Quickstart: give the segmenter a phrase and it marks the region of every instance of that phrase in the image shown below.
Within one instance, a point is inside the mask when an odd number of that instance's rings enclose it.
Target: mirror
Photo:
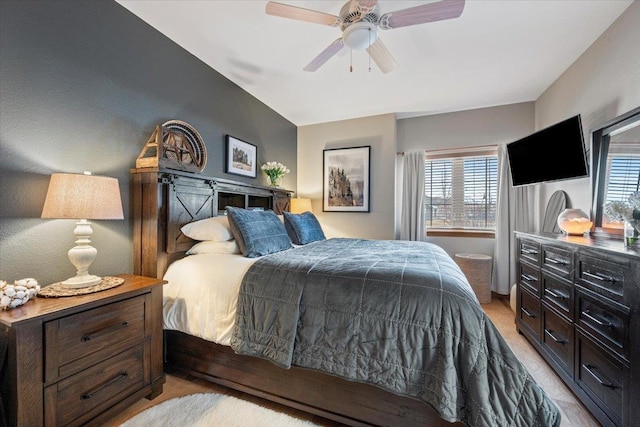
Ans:
[[[617,201],[626,202],[632,192],[640,190],[640,107],[635,109],[612,120],[593,132],[592,137],[592,148],[591,179],[592,201],[591,217],[594,221],[596,232],[612,235],[622,235],[622,223],[614,218],[609,218],[604,212],[603,206],[608,202]]]

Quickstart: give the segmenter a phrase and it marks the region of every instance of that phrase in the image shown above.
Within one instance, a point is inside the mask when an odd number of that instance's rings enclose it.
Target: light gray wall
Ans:
[[[502,144],[511,142],[532,133],[534,129],[534,106],[533,102],[508,105],[398,120],[397,129],[397,143],[399,151],[431,150]],[[444,248],[452,256],[457,252],[472,252],[493,255],[494,239],[449,237],[429,237],[428,241],[435,243]],[[402,190],[402,158],[398,157],[397,169],[396,204],[398,211],[395,218],[400,218],[399,212]],[[399,230],[399,224],[396,220],[396,230]]]
[[[628,8],[539,98],[535,103],[536,129],[541,129],[574,115],[581,114],[586,145],[590,147],[591,133],[604,123],[615,117],[640,106],[640,2],[635,1]],[[571,205],[588,213],[591,205],[590,178],[583,178],[535,186],[537,193],[536,216],[538,229],[547,203],[553,192],[560,189],[567,192]]]
[[[393,114],[383,115],[298,127],[298,167],[301,172],[298,176],[298,196],[312,199],[313,211],[321,223],[327,237],[347,237],[377,239],[394,239],[394,206],[396,135],[396,120]],[[323,176],[323,149],[353,147],[371,145],[370,172],[370,212],[322,212]]]
[[[291,123],[197,59],[114,1],[0,1],[0,279],[12,281],[24,277],[35,277],[44,285],[76,274],[65,253],[74,245],[73,220],[40,220],[50,174],[54,172],[80,172],[84,170],[119,178],[125,215],[125,221],[94,221],[93,245],[98,249],[98,256],[91,270],[94,274],[105,275],[132,271],[132,224],[130,213],[129,170],[156,126],[170,119],[183,120],[195,127],[206,142],[208,158],[205,175],[256,183],[267,183],[260,175],[257,180],[224,173],[224,135],[228,133],[258,146],[258,161],[277,160],[287,165],[292,171],[283,182],[287,188],[296,189],[296,127]]]

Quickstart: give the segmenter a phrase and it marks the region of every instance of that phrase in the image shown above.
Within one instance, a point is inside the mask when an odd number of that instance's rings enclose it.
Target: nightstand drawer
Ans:
[[[106,305],[74,315],[65,317],[45,324],[45,334],[46,346],[48,350],[45,376],[47,382],[68,376],[141,342],[145,339],[145,304],[146,299],[143,295],[137,297]]]
[[[144,344],[139,345],[102,362],[45,389],[45,408],[55,412],[51,414],[46,414],[46,419],[55,420],[57,425],[80,425],[113,404],[112,400],[119,400],[131,393],[143,387],[145,383]]]

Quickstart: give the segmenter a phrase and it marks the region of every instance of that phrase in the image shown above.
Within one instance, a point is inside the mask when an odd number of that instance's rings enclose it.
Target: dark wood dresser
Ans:
[[[111,289],[80,296],[57,298],[37,298],[20,307],[0,313],[0,340],[4,340],[8,348],[1,375],[1,393],[9,426],[57,426],[98,425],[143,397],[152,398],[160,394],[165,380],[163,368],[162,317],[162,290],[163,280],[131,275],[121,275],[125,280],[123,284]]]
[[[527,338],[603,426],[634,426],[640,419],[640,252],[624,248],[622,240],[604,240],[544,233],[516,233],[518,248],[517,273],[518,278],[516,320],[517,330]]]

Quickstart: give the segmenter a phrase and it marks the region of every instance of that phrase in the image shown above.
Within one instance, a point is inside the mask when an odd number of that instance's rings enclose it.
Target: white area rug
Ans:
[[[205,427],[275,427],[312,427],[317,425],[310,422],[297,419],[292,417],[231,396],[212,393],[199,393],[168,400],[150,408],[133,417],[120,427]]]

